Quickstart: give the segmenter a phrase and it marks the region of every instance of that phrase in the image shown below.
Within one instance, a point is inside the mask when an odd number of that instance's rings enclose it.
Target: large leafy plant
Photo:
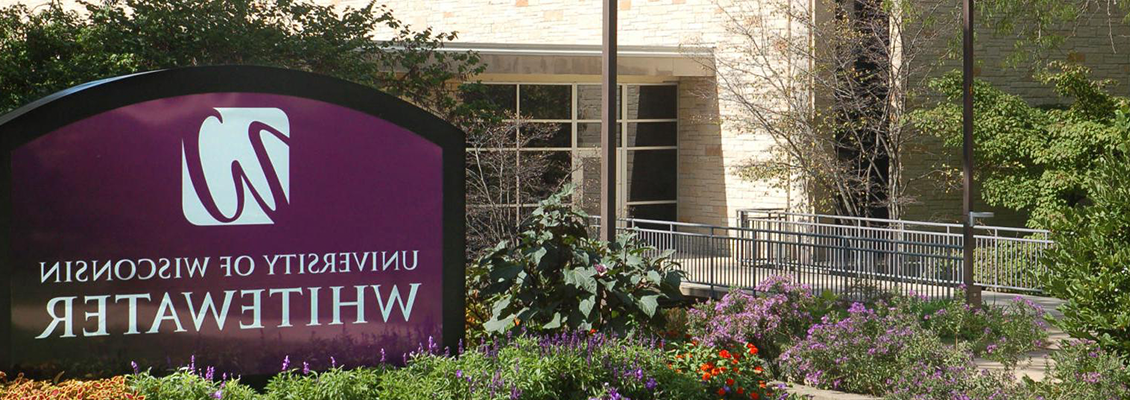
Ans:
[[[630,332],[642,328],[661,328],[664,323],[664,314],[658,310],[682,299],[679,290],[682,274],[669,259],[670,251],[660,252],[645,245],[632,235],[621,236],[611,244],[589,237],[588,216],[563,201],[572,194],[570,186],[543,201],[523,223],[522,232],[512,241],[499,243],[469,269],[491,308],[491,318],[483,324],[487,332],[500,333],[521,328],[537,331],[567,329],[609,329],[619,332]]]
[[[1039,275],[1042,284],[1048,294],[1068,301],[1059,308],[1065,316],[1056,322],[1065,331],[1076,337],[1094,340],[1106,348],[1118,351],[1124,356],[1130,356],[1130,157],[1123,155],[1104,158],[1097,162],[1097,170],[1087,178],[1093,204],[1069,210],[1059,219],[1053,221],[1052,238],[1056,244],[1050,251],[1045,261],[1047,271]]]

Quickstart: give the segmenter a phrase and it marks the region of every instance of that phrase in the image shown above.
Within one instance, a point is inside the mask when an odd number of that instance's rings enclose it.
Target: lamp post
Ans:
[[[974,61],[973,48],[973,19],[974,7],[973,0],[963,0],[963,156],[963,271],[962,281],[966,288],[966,303],[975,306],[979,306],[981,302],[981,293],[974,280],[973,270],[976,244],[974,239],[973,226],[973,146],[973,68]]]
[[[611,242],[615,240],[616,232],[616,173],[617,169],[616,158],[616,100],[618,92],[617,81],[617,0],[603,0],[602,74],[601,154],[601,211],[600,240]]]

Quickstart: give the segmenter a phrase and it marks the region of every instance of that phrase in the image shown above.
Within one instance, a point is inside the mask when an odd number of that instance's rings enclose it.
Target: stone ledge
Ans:
[[[878,400],[882,398],[867,395],[855,394],[829,390],[824,390],[797,384],[786,384],[786,392],[799,395],[807,399],[816,400]]]

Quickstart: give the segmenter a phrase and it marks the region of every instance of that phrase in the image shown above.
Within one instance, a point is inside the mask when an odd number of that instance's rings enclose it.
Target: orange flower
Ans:
[[[757,366],[754,368],[754,372],[758,374],[759,374],[763,373],[763,369],[761,366]]]
[[[698,344],[697,340],[692,340],[691,343],[693,346],[697,346]]]
[[[705,372],[709,371],[714,368],[714,366],[710,363],[705,363],[700,366],[700,370],[704,372]]]
[[[763,381],[759,381],[759,387],[763,389],[766,388],[766,383]]]
[[[595,329],[590,329],[589,333],[592,334],[594,334],[598,331]]]
[[[732,358],[731,360],[732,364],[737,364],[738,362],[737,358]]]
[[[704,381],[707,381],[711,379],[711,374],[709,373],[704,373],[702,377],[703,382]]]

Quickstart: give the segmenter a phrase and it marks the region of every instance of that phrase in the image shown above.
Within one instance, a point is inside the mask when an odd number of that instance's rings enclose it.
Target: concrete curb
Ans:
[[[836,391],[819,389],[802,385],[786,383],[786,392],[799,395],[807,399],[816,400],[878,400],[882,398],[867,395],[855,394]]]

